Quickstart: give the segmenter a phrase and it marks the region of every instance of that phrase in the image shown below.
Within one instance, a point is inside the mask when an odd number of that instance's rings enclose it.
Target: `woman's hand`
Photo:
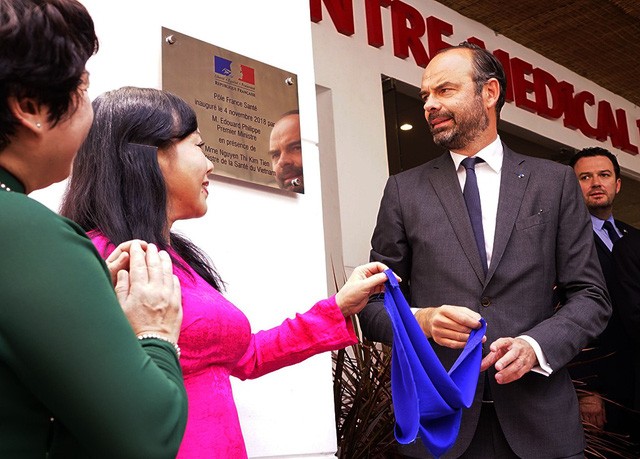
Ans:
[[[117,275],[120,270],[129,270],[129,254],[131,246],[134,240],[130,240],[122,243],[113,251],[105,261],[110,272],[114,288],[117,282]],[[138,242],[143,250],[147,250],[147,242],[140,240],[135,240],[137,242]]]
[[[182,319],[181,292],[178,278],[173,274],[171,259],[165,251],[158,252],[157,247],[153,244],[147,244],[146,254],[140,242],[134,239],[129,246],[129,272],[122,270],[117,271],[116,295],[136,335],[154,333],[174,343],[178,341]],[[114,258],[119,259],[119,255]]]
[[[376,262],[372,262],[367,264],[356,267],[344,286],[340,289],[336,295],[336,302],[344,316],[348,317],[362,310],[367,303],[369,296],[384,291],[384,283],[388,278],[384,272],[388,267],[382,263]],[[402,280],[396,276],[397,280]]]

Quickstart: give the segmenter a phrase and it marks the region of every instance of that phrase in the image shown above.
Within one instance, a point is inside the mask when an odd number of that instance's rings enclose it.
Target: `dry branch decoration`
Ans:
[[[586,459],[609,459],[613,458],[628,459],[638,459],[639,456],[638,445],[627,435],[620,434],[601,429],[587,422],[583,421],[586,442],[585,455]],[[578,397],[587,396],[600,395],[591,391],[584,389],[584,383],[580,380],[573,381]],[[624,407],[612,400],[601,396],[605,404],[613,404],[636,415],[640,414],[629,408]]]
[[[338,446],[337,457],[346,459],[371,458],[381,458],[394,447],[395,442],[393,432],[395,418],[393,414],[390,383],[391,349],[386,345],[364,341],[333,353],[334,371],[334,396]]]
[[[637,446],[626,435],[618,434],[599,429],[589,424],[583,422],[587,446],[585,450],[585,457],[591,459],[609,459],[613,458],[630,459],[638,459]]]
[[[353,324],[359,339],[359,343],[332,353],[333,367],[333,385],[336,427],[338,446],[337,457],[344,459],[382,458],[396,445],[393,432],[395,420],[393,413],[390,376],[391,366],[391,348],[383,344],[364,340],[356,317],[352,317]],[[336,275],[335,268],[332,262],[333,279],[336,292],[347,281],[344,272],[340,281]]]

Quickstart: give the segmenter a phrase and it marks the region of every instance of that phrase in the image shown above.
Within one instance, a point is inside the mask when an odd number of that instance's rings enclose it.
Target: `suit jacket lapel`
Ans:
[[[439,199],[451,223],[457,238],[480,282],[484,282],[485,277],[468,213],[466,207],[454,165],[449,153],[445,153],[436,160],[433,164],[433,174],[430,175],[430,180]]]
[[[623,222],[616,219],[614,219],[616,226],[621,233],[622,233],[622,238],[630,233],[630,231],[634,231],[635,228]]]
[[[487,275],[486,283],[489,282],[499,263],[503,255],[514,227],[515,223],[530,176],[530,172],[527,166],[525,157],[514,153],[503,144],[504,154],[501,175],[499,198],[496,220],[496,228],[491,261]]]

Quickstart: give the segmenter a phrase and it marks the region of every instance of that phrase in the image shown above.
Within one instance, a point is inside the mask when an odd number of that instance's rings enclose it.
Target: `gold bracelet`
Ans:
[[[177,343],[175,343],[170,340],[159,335],[155,333],[144,333],[137,335],[138,340],[153,339],[161,340],[170,344],[173,346],[178,358],[180,358],[181,352],[180,348]]]

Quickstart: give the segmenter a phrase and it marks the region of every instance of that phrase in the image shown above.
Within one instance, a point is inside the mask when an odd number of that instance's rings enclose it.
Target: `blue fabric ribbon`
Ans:
[[[413,442],[419,434],[424,444],[435,457],[441,456],[453,446],[457,437],[461,420],[463,407],[469,408],[473,401],[479,376],[482,357],[482,340],[486,330],[486,321],[480,318],[481,328],[471,331],[468,341],[459,357],[448,372],[443,367],[410,309],[391,270],[385,270],[387,277],[384,303],[391,319],[394,336],[392,351],[391,386],[395,418],[396,418],[395,435],[399,443],[404,444]]]

